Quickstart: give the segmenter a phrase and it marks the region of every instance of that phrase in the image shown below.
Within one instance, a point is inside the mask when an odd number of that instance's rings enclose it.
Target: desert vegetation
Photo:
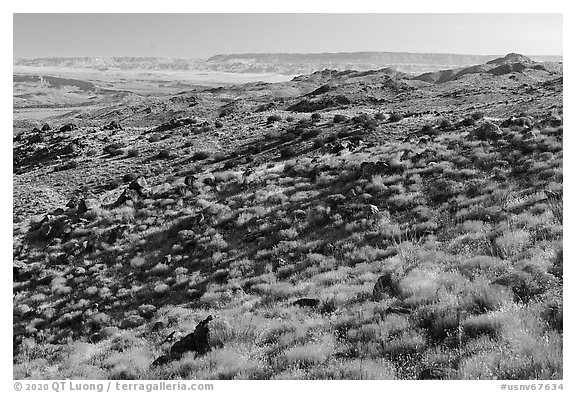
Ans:
[[[321,82],[308,82],[305,75],[290,83],[304,92],[277,105],[249,101],[222,109],[221,90],[237,94],[239,87],[203,92],[203,100],[218,102],[208,109],[190,107],[187,114],[144,127],[149,117],[109,130],[81,124],[82,141],[71,143],[78,130],[44,133],[42,139],[28,140],[39,132],[17,134],[15,141],[14,304],[14,378],[171,379],[562,379],[563,373],[562,86],[557,73],[538,70],[518,77],[468,75],[445,84],[426,83],[415,89],[404,80],[370,73],[374,85],[384,80],[390,91],[371,100],[356,92],[356,73],[321,75]],[[165,339],[185,336],[208,319],[210,351],[169,356],[173,343]],[[41,188],[26,188],[35,181],[60,192],[56,196]],[[528,82],[535,92],[510,96],[510,91],[522,91]],[[336,87],[318,90],[329,78]],[[459,102],[452,101],[453,94],[466,94]],[[65,186],[48,170],[66,178]],[[281,91],[283,84],[266,87]]]

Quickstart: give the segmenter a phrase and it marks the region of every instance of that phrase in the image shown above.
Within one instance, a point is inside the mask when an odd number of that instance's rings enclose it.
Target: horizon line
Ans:
[[[505,54],[490,53],[486,54],[459,53],[453,52],[421,52],[399,51],[380,51],[374,50],[372,51],[356,51],[334,52],[245,52],[223,53],[219,53],[206,57],[189,57],[167,56],[124,55],[55,55],[33,56],[13,56],[13,59],[31,59],[54,58],[95,58],[99,57],[104,58],[146,58],[169,59],[209,59],[218,56],[257,55],[316,55],[339,54],[383,53],[406,54],[444,55],[473,56],[505,56],[509,54],[518,54],[530,57],[531,56],[563,57],[563,54],[525,54],[513,51]]]

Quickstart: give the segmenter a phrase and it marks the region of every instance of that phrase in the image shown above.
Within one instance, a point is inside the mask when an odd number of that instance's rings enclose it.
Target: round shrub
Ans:
[[[158,154],[158,158],[162,159],[166,159],[170,158],[170,154],[169,150],[165,149],[161,149]]]
[[[294,147],[293,146],[289,146],[284,148],[280,151],[280,156],[283,158],[287,158],[292,157],[296,155],[296,151]]]
[[[397,122],[401,121],[404,117],[400,114],[396,112],[393,112],[388,119],[389,122]]]
[[[276,115],[272,115],[267,118],[267,124],[271,124],[275,122],[277,122],[281,120],[280,116]]]
[[[333,119],[333,122],[336,123],[342,123],[347,121],[347,117],[344,115],[340,114],[336,114]]]
[[[132,148],[127,151],[127,157],[136,157],[140,155],[140,154],[139,150],[135,148]]]

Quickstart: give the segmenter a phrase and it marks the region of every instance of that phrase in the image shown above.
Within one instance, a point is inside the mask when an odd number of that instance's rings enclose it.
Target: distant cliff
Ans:
[[[424,72],[432,72],[445,69],[484,63],[500,56],[498,55],[477,55],[395,52],[353,52],[351,53],[273,53],[217,55],[206,59],[163,58],[149,57],[59,57],[24,59],[14,59],[14,65],[40,67],[92,68],[104,71],[110,69],[137,70],[197,70],[242,73],[270,73],[288,75],[296,75],[307,74],[324,69],[363,71],[390,67],[402,72],[407,72],[415,75]],[[539,61],[562,61],[562,56],[531,56],[532,59]]]

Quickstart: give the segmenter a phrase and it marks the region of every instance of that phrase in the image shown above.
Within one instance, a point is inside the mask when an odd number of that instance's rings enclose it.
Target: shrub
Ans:
[[[277,122],[281,120],[281,117],[277,115],[272,115],[267,118],[267,124],[271,124],[275,122]]]
[[[108,154],[111,156],[115,156],[122,155],[124,152],[122,148],[126,145],[122,143],[112,143],[114,144],[107,145],[104,149],[104,153]]]
[[[302,140],[307,140],[318,136],[321,132],[320,130],[316,129],[311,129],[303,132],[302,132],[301,136]]]
[[[391,113],[388,119],[389,122],[398,122],[402,120],[404,118],[400,113],[394,112],[392,113]]]
[[[280,152],[280,156],[283,158],[288,158],[292,157],[296,155],[296,151],[294,147],[292,146],[287,146],[289,147],[284,147]]]
[[[197,161],[204,160],[210,157],[210,153],[205,151],[198,151],[197,153],[196,151],[192,157],[192,160]]]
[[[511,257],[517,254],[525,248],[530,242],[530,233],[525,230],[516,230],[512,231],[506,231],[500,236],[495,239],[495,243],[498,251],[501,256],[506,259]]]
[[[480,111],[476,111],[471,114],[471,118],[476,121],[483,119],[485,115],[484,112]]]
[[[497,313],[489,313],[471,317],[462,322],[463,333],[470,338],[474,338],[480,335],[486,335],[495,338],[500,334],[504,321],[501,314]]]
[[[441,129],[449,129],[453,128],[453,124],[449,119],[443,118],[440,122],[438,127]]]
[[[323,142],[322,138],[316,138],[313,143],[313,147],[314,149],[318,149],[324,147],[325,145],[324,140]]]
[[[159,159],[166,159],[170,158],[171,155],[169,150],[165,149],[163,149],[159,151],[157,156],[158,156]]]
[[[334,114],[333,122],[336,123],[342,123],[347,121],[348,120],[346,116],[341,114],[336,114],[335,116]]]
[[[127,157],[136,157],[140,155],[140,151],[139,150],[135,148],[132,148],[127,151]]]

